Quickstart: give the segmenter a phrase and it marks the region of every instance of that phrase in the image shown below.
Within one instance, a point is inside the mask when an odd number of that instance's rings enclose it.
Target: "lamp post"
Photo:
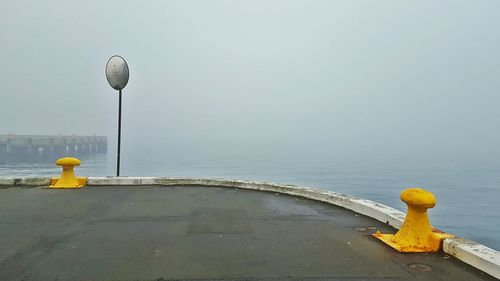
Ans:
[[[117,178],[120,173],[120,155],[121,133],[121,115],[122,93],[122,89],[127,85],[129,78],[129,69],[126,61],[120,56],[114,55],[107,62],[105,71],[107,80],[112,88],[119,91],[119,102],[118,125],[118,137],[117,160]]]

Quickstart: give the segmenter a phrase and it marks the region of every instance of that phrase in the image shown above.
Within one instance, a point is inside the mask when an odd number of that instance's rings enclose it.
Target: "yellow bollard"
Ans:
[[[76,177],[74,173],[74,166],[80,166],[80,160],[72,157],[65,157],[57,160],[56,165],[64,167],[60,178],[51,178],[51,184],[48,188],[80,188],[86,185],[87,178],[83,177]]]
[[[436,231],[433,230],[428,218],[427,209],[432,208],[436,205],[436,200],[434,196],[431,192],[418,188],[411,188],[404,190],[401,194],[401,200],[407,204],[408,210],[405,220],[402,226],[396,234],[382,234],[378,232],[372,235],[400,252],[437,252],[441,247],[441,243],[444,238],[454,237],[453,235]]]

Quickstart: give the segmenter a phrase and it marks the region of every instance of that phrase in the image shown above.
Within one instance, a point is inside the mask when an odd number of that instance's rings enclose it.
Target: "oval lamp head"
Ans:
[[[107,62],[105,71],[106,73],[106,77],[110,86],[116,90],[120,90],[124,88],[127,84],[129,79],[129,69],[127,64],[125,60],[120,56],[114,55]]]

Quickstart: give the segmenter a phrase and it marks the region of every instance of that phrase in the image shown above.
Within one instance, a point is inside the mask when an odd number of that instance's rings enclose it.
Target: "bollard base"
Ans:
[[[386,244],[397,250],[399,252],[410,252],[415,253],[436,252],[441,249],[442,239],[454,237],[455,236],[447,233],[432,232],[428,238],[426,243],[422,244],[412,243],[403,243],[397,240],[396,235],[392,234],[384,234],[377,232],[372,235]]]
[[[47,187],[45,188],[54,189],[71,189],[80,188],[84,187],[87,183],[87,177],[76,177],[76,182],[75,182],[71,184],[63,184],[65,185],[58,184],[60,185],[56,184],[59,182],[60,178],[51,178],[50,185]]]

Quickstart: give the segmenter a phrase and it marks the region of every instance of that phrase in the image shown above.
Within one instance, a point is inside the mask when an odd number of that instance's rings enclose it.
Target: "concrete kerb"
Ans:
[[[124,185],[153,185],[164,186],[195,185],[225,187],[231,187],[292,195],[336,205],[376,219],[396,228],[400,228],[405,218],[405,214],[396,209],[368,200],[357,198],[331,191],[308,187],[248,181],[220,179],[181,178],[152,177],[89,177],[86,185],[91,186]]]
[[[385,205],[375,202],[346,195],[331,191],[308,187],[248,181],[221,179],[179,178],[157,177],[88,177],[87,186],[115,186],[119,185],[138,186],[190,186],[197,185],[201,186],[226,187],[231,187],[284,194],[296,196],[327,203],[342,207],[378,220],[398,229],[400,228],[406,215],[400,211]],[[444,252],[493,276],[500,279],[500,252],[473,241],[460,238],[449,238],[444,240],[443,247]],[[51,178],[0,178],[0,186],[44,186],[49,185]]]
[[[0,177],[0,186],[16,186],[20,187],[27,186],[42,186],[49,185],[50,183],[50,178],[42,177],[24,177],[20,178],[8,177]]]
[[[453,256],[464,262],[477,268],[493,276],[498,279],[500,279],[500,252],[473,241],[462,238],[455,237],[446,239],[443,242],[443,250],[444,252]]]

